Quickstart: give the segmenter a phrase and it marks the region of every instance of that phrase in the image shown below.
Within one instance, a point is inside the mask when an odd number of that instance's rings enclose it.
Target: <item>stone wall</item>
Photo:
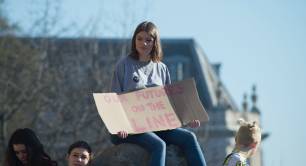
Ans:
[[[149,164],[150,156],[148,152],[142,148],[136,145],[130,144],[122,144],[114,146],[113,146],[107,149],[102,153],[99,155],[95,156],[95,158],[92,164],[94,166],[149,166]],[[186,160],[183,153],[182,152],[178,147],[171,145],[167,147],[166,156],[166,165],[169,166],[186,166],[187,164]]]

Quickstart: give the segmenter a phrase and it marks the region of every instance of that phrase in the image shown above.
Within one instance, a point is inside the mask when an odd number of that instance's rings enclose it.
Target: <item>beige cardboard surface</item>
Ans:
[[[99,114],[109,132],[113,134],[123,130],[127,131],[127,132],[132,134],[133,130],[128,120],[118,95],[115,93],[95,93],[93,94],[97,109]]]
[[[141,133],[149,131],[157,131],[177,128],[187,123],[192,120],[197,119],[205,123],[209,119],[207,114],[199,99],[195,85],[194,79],[188,79],[171,85],[148,88],[136,91],[118,95],[115,93],[93,93],[94,97],[99,114],[110,133],[115,134],[119,131],[125,130],[129,133]]]
[[[191,121],[196,119],[202,121],[200,122],[205,122],[209,121],[209,117],[200,100],[198,94],[196,87],[195,81],[192,79],[188,79],[173,84],[170,86],[165,86],[168,96],[176,113],[180,119],[182,124],[184,125]]]

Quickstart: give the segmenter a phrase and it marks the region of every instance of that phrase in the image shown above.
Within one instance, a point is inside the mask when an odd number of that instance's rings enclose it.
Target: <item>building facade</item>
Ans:
[[[237,120],[241,118],[250,121],[257,121],[260,125],[260,110],[256,107],[257,96],[255,87],[253,87],[252,96],[251,95],[252,107],[248,108],[247,96],[244,96],[244,101],[240,110],[222,81],[220,77],[220,70],[221,64],[214,64],[210,63],[207,56],[198,44],[192,39],[167,39],[163,41],[165,57],[164,62],[168,65],[173,81],[177,81],[192,77],[196,79],[197,88],[200,98],[210,117],[210,121],[199,129],[195,130],[204,150],[208,165],[222,165],[222,161],[225,156],[231,152],[235,144],[234,135],[238,128]],[[262,151],[260,148],[253,158],[251,158],[251,165],[262,166],[263,156]],[[267,138],[267,134],[263,134],[263,139]]]

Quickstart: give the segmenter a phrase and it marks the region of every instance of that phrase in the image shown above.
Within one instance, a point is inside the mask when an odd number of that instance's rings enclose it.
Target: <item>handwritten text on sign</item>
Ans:
[[[175,128],[179,127],[181,124],[172,107],[168,98],[168,95],[173,95],[183,93],[183,87],[179,86],[174,86],[172,87],[162,87],[164,88],[159,87],[151,88],[144,91],[137,91],[133,93],[122,94],[117,96],[111,95],[104,95],[103,100],[104,98],[104,105],[122,104],[122,106],[125,111],[132,128],[136,133],[141,133],[147,131],[154,131]]]
[[[129,133],[141,133],[149,131],[158,131],[176,128],[182,126],[182,124],[194,119],[198,119],[204,121],[208,121],[208,116],[198,97],[194,80],[189,79],[167,86],[153,87],[118,95],[115,93],[94,93],[94,97],[97,105],[98,111],[108,130],[113,134],[123,130],[127,131]]]

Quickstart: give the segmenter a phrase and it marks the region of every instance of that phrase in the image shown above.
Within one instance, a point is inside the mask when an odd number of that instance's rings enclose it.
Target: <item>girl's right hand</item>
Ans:
[[[119,131],[117,134],[118,137],[123,139],[126,138],[127,138],[128,134],[126,131]]]

